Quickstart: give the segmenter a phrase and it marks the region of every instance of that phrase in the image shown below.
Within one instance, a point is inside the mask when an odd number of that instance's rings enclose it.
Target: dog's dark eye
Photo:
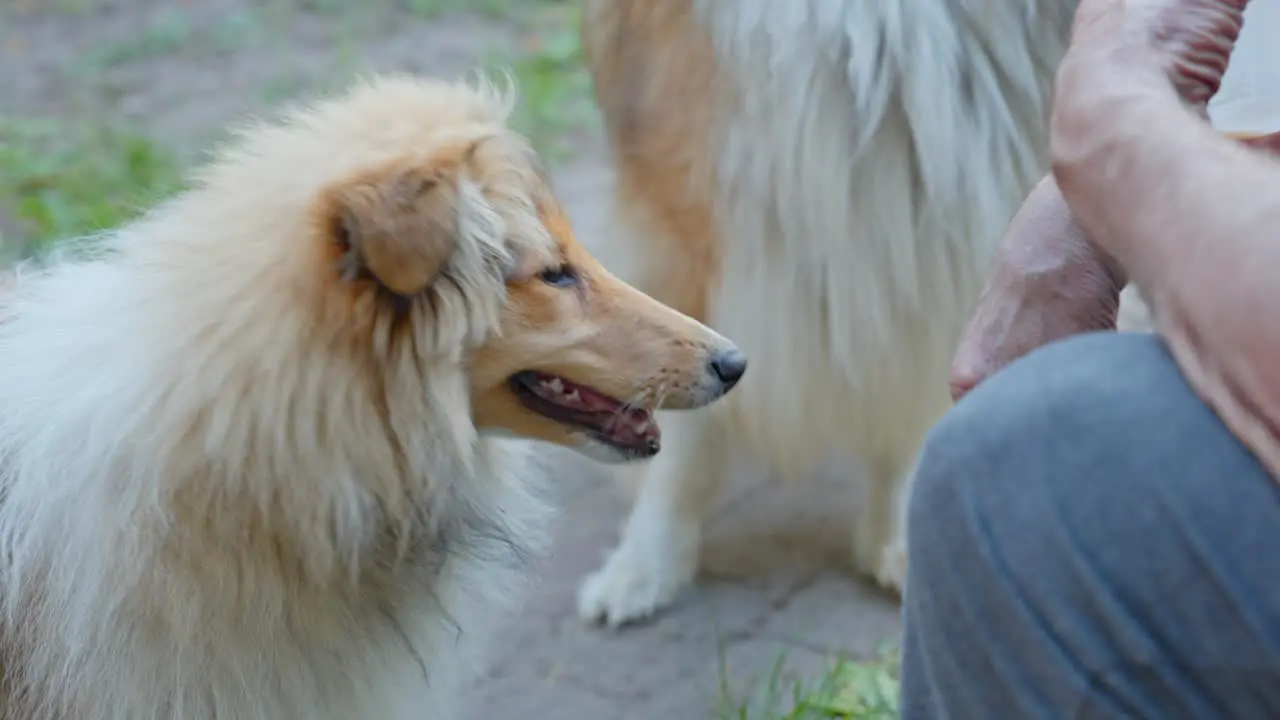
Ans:
[[[539,276],[542,281],[554,287],[568,287],[577,283],[579,279],[577,272],[570,266],[565,265],[560,267],[552,268],[543,271]]]

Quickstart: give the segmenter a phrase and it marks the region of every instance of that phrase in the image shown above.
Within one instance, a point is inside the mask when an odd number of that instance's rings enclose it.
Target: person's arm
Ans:
[[[1074,69],[1063,63],[1053,121],[1052,144],[1053,170],[1062,192],[1083,228],[1101,250],[1115,258],[1150,301],[1158,327],[1194,387],[1276,474],[1280,474],[1280,161],[1226,138],[1180,102],[1166,80],[1152,77],[1150,83],[1117,83],[1100,90],[1078,85],[1097,81],[1098,67]]]
[[[1162,280],[1172,269],[1194,271],[1193,282],[1218,285],[1220,271],[1231,271],[1263,236],[1273,240],[1263,245],[1280,245],[1280,160],[1224,136],[1179,102],[1172,92],[1136,91],[1110,94],[1087,103],[1059,103],[1055,112],[1052,150],[1053,174],[1078,220],[1101,249],[1114,257],[1134,281],[1144,286]],[[1230,298],[1215,291],[1215,300]],[[1274,296],[1280,304],[1280,283]]]
[[[1046,176],[1032,190],[1012,220],[997,249],[986,284],[968,324],[957,345],[947,377],[952,396],[956,402],[1002,368],[1045,344],[1081,333],[1115,329],[1120,293],[1126,283],[1123,269],[1092,245],[1070,210],[1052,176]]]

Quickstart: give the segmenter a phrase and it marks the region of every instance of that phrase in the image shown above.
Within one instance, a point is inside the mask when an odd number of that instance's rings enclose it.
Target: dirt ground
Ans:
[[[6,90],[0,96],[0,111],[35,116],[107,116],[139,125],[161,140],[188,150],[200,146],[236,117],[266,110],[280,101],[334,87],[355,75],[368,72],[405,71],[452,77],[484,65],[491,58],[509,61],[534,52],[545,36],[536,25],[568,21],[563,4],[523,0],[474,4],[491,8],[487,13],[454,11],[450,0],[348,3],[336,0],[11,0],[0,11],[0,46]]]
[[[580,67],[574,66],[573,4],[536,0],[0,0],[0,116],[52,120],[68,128],[105,122],[127,125],[189,163],[235,119],[267,111],[282,102],[339,85],[360,72],[401,70],[450,77],[496,63],[513,66],[524,89],[524,107],[516,122],[550,153],[556,185],[585,243],[606,232],[610,177]],[[897,628],[896,607],[841,570],[847,550],[846,509],[832,510],[830,483],[807,490],[763,488],[757,478],[725,499],[710,529],[705,579],[686,601],[651,625],[616,634],[584,626],[575,615],[573,594],[582,575],[595,568],[615,539],[625,503],[597,469],[567,456],[563,461],[561,532],[551,557],[539,566],[537,587],[503,643],[488,675],[476,683],[471,717],[582,720],[601,718],[705,718],[713,715],[728,671],[735,689],[752,688],[786,655],[784,671],[799,676],[820,674],[830,654],[870,657]],[[0,196],[0,237],[15,225]]]

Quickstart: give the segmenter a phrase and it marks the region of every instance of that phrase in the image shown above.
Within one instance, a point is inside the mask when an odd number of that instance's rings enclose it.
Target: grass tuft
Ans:
[[[813,717],[846,720],[890,720],[899,716],[899,670],[897,658],[887,655],[877,662],[863,663],[841,660],[836,663],[819,688],[803,698],[788,720]]]
[[[892,720],[899,717],[899,666],[896,652],[886,647],[875,661],[853,661],[842,659],[834,661],[824,676],[813,682],[786,680],[783,671],[785,656],[779,656],[767,678],[746,698],[734,698],[721,653],[720,692],[717,720]]]
[[[0,116],[0,239],[6,259],[30,255],[54,240],[84,235],[127,222],[160,199],[180,189],[181,167],[175,155],[145,136],[116,125],[77,126],[66,122]]]
[[[525,18],[524,46],[513,56],[508,52],[491,58],[489,66],[501,65],[510,68],[519,86],[520,100],[512,119],[512,126],[527,136],[538,151],[553,161],[562,160],[571,155],[582,132],[593,125],[597,117],[592,95],[590,77],[584,65],[578,31],[579,21],[578,9],[563,2],[548,2]]]

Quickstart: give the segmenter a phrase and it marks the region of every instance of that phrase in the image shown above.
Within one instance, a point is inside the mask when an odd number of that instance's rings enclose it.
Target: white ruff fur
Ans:
[[[2,720],[321,720],[449,718],[458,684],[476,656],[498,604],[513,594],[522,555],[538,544],[543,506],[529,490],[537,472],[522,443],[478,437],[471,422],[462,352],[491,326],[502,288],[479,277],[464,279],[456,291],[475,295],[440,298],[435,326],[416,316],[436,353],[425,367],[407,346],[384,349],[383,392],[374,392],[368,367],[337,351],[322,319],[305,316],[304,288],[285,276],[312,228],[306,210],[318,181],[343,174],[344,154],[319,152],[285,129],[266,133],[260,145],[224,157],[197,189],[101,241],[102,250],[23,275],[0,309],[0,610],[0,659],[7,675]],[[462,218],[457,261],[461,269],[502,245],[502,227]],[[509,104],[459,86],[439,91],[443,105],[501,122]],[[304,120],[313,123],[360,133],[361,121],[336,111]]]
[[[856,458],[866,466],[866,483],[854,541],[858,567],[889,587],[902,588],[906,566],[903,499],[923,435],[950,405],[946,380],[951,354],[980,292],[992,252],[1029,189],[1047,172],[1047,123],[1051,83],[1075,9],[1070,0],[944,0],[937,2],[841,2],[830,0],[690,0],[713,40],[719,71],[736,84],[707,151],[715,164],[723,267],[707,323],[740,345],[751,365],[737,392],[711,410],[664,418],[666,447],[649,468],[619,545],[603,568],[585,582],[578,599],[584,618],[616,624],[645,617],[666,605],[694,577],[705,507],[735,454],[762,452],[783,476],[803,475],[834,454]],[[634,208],[622,207],[636,241],[597,252],[624,275],[649,263],[677,260],[645,257],[647,225]]]

